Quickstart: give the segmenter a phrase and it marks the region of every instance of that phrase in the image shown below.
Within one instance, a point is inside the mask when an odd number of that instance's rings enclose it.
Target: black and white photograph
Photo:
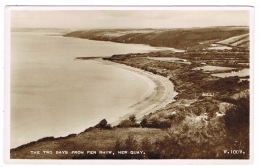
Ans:
[[[5,111],[5,139],[10,160],[96,160],[120,160],[124,159],[139,160],[189,160],[248,160],[252,159],[252,150],[251,146],[252,134],[252,65],[253,56],[252,51],[253,40],[252,25],[253,7],[239,7],[84,7],[8,6],[6,10],[7,27],[6,32],[7,65],[9,69],[8,81],[10,82],[8,107]]]

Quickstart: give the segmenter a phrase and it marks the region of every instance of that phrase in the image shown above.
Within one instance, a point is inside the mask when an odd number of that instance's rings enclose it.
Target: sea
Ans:
[[[140,53],[145,53],[158,50],[157,48],[146,45],[132,44],[124,44],[109,42],[75,38],[65,37],[55,31],[31,31],[12,31],[10,38],[10,97],[10,147],[14,148],[27,143],[49,136],[57,137],[79,132],[83,131],[87,128],[96,124],[103,119],[110,120],[118,118],[132,111],[129,107],[139,102],[144,94],[147,94],[152,88],[148,86],[146,80],[133,72],[110,64],[106,64],[93,60],[77,60],[76,57],[109,57],[115,54]]]

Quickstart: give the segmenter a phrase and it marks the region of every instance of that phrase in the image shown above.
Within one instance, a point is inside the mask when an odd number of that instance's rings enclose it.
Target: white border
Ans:
[[[127,160],[128,165],[129,164],[166,164],[220,164],[225,164],[229,163],[244,164],[252,163],[253,157],[249,160]],[[32,164],[39,163],[49,164],[58,163],[73,164],[77,163],[84,164],[125,164],[126,162],[125,160],[83,160],[79,160],[79,162],[74,160],[18,160],[10,160],[6,151],[9,152],[9,150],[6,146],[9,142],[5,140],[5,158],[6,162],[11,163],[9,162],[16,163],[34,163]],[[250,56],[250,83],[251,91],[250,89],[251,103],[251,110],[253,109],[253,95],[254,97],[253,88],[254,84],[253,79],[253,69],[254,65],[253,50],[254,32],[253,29],[254,21],[253,23],[254,17],[251,17],[250,30],[251,53]],[[5,99],[5,111],[10,111],[9,110],[9,104],[10,100],[9,95]],[[8,86],[10,83],[8,78],[5,83],[5,91],[8,95],[11,90]],[[250,132],[253,132],[253,116],[254,116],[252,111],[250,111],[252,113],[250,122],[251,124],[250,128]],[[250,155],[253,156],[253,141],[251,140],[250,143]],[[4,68],[6,69],[5,74],[7,78],[10,73],[9,68]],[[11,59],[7,58],[11,56],[6,56],[5,65],[9,64],[10,60]],[[145,10],[155,10],[155,7],[146,7]],[[144,11],[144,8],[140,7],[136,7],[132,10],[137,10],[137,8]],[[93,7],[100,10],[105,7]],[[4,38],[7,40],[5,42],[6,44],[10,42],[8,38]],[[107,11],[113,9],[113,7],[108,7]],[[9,48],[6,48],[6,53],[9,53]],[[5,132],[5,136],[10,134],[10,132]],[[8,26],[8,19],[6,19],[6,26]],[[251,133],[249,137],[253,138],[253,133]],[[6,120],[5,125],[9,124],[8,120]],[[201,8],[196,7],[195,10],[199,10]],[[251,8],[251,16],[254,12]],[[7,30],[5,36],[9,36]],[[129,7],[125,7],[123,8],[129,10]],[[179,7],[180,10],[186,7]],[[68,7],[64,7],[64,9],[68,9]],[[23,9],[28,8],[26,7],[22,7]],[[83,11],[83,7],[79,7],[82,9]],[[5,112],[6,115],[9,112]],[[121,11],[121,9],[116,8]],[[8,12],[5,13],[8,15]],[[5,28],[8,30],[8,27]],[[162,9],[165,10],[165,8]]]
[[[88,11],[102,10],[106,11],[107,10],[113,10],[117,11],[126,10],[139,10],[143,11],[148,10],[165,10],[163,11],[172,10],[182,11],[185,10],[192,10],[196,11],[201,10],[216,10],[214,11],[221,10],[228,10],[226,11],[235,10],[233,11],[240,10],[247,10],[252,7],[248,6],[216,6],[218,7],[212,6],[199,6],[195,7],[187,6],[179,6],[179,7],[168,5],[170,6],[113,6],[107,5],[109,6],[7,6],[6,8],[10,10],[19,11],[25,10],[34,11],[50,11],[48,10],[57,11],[63,11],[65,10],[72,11],[76,10],[79,11],[90,10]]]
[[[254,111],[255,113],[254,106],[254,70],[254,51],[255,29],[255,23],[254,21],[255,17],[255,13],[251,11],[250,14],[250,33],[249,31],[250,37],[250,148],[250,158],[252,161],[253,163],[254,155],[254,141],[255,143],[254,136]]]
[[[10,158],[10,152],[11,151],[7,152],[8,148],[10,151],[10,61],[11,57],[10,46],[11,45],[10,40],[10,33],[9,29],[10,25],[10,19],[6,19],[5,22],[5,46],[6,44],[5,51],[5,71],[4,76],[5,74],[5,83],[4,87],[5,89],[4,91],[5,95],[5,99],[4,118],[5,116],[4,123],[4,128],[5,126],[4,133],[4,147],[3,147],[5,151],[4,152],[4,159],[8,159],[9,156]],[[10,18],[10,11],[8,10],[5,11],[6,18]]]

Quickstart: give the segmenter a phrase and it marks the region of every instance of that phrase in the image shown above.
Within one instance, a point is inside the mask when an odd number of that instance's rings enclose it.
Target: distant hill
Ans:
[[[172,48],[188,50],[199,49],[210,46],[210,44],[218,42],[230,44],[230,41],[233,41],[232,46],[249,47],[246,43],[246,34],[248,35],[249,31],[249,27],[235,27],[229,26],[227,27],[219,27],[197,28],[191,28],[169,29],[110,29],[88,30],[74,31],[66,34],[63,36],[69,37],[73,37],[89,39],[94,40],[109,41],[123,43],[147,44],[152,46],[163,47],[172,47]],[[241,42],[235,41],[241,38]]]
[[[216,43],[230,46],[239,47],[249,47],[249,34],[247,33],[245,34],[232,37],[229,38],[221,41],[219,41]]]

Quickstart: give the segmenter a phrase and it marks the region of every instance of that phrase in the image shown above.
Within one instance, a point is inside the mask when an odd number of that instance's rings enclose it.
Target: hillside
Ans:
[[[110,29],[88,30],[75,31],[68,33],[63,36],[68,37],[72,37],[89,39],[93,40],[110,41],[122,43],[149,44],[148,45],[160,47],[172,47],[178,49],[190,50],[197,49],[201,49],[201,47],[207,47],[211,44],[215,42],[222,41],[229,38],[236,36],[244,35],[249,33],[249,27],[210,27],[208,28],[200,28],[166,29]]]
[[[244,35],[240,35],[232,37],[229,38],[221,41],[219,41],[216,43],[230,46],[239,47],[249,47],[249,34],[242,34]]]
[[[91,128],[77,135],[75,134],[70,135],[67,137],[59,138],[47,137],[39,140],[19,147],[11,150],[11,158],[20,159],[26,158],[29,159],[56,159],[60,158],[63,159],[100,158],[104,158],[108,155],[90,154],[90,152],[97,151],[114,151],[117,140],[123,141],[122,142],[131,136],[135,136],[135,140],[141,141],[149,136],[150,141],[154,142],[158,139],[163,139],[167,134],[166,130],[155,129],[141,128],[129,128],[125,129],[119,128],[107,129]],[[82,155],[73,153],[73,151],[83,151],[86,153]],[[44,154],[41,150],[52,152],[52,154]],[[36,151],[36,150],[42,152],[39,154],[33,153],[30,151]],[[142,148],[139,149],[142,150]]]

